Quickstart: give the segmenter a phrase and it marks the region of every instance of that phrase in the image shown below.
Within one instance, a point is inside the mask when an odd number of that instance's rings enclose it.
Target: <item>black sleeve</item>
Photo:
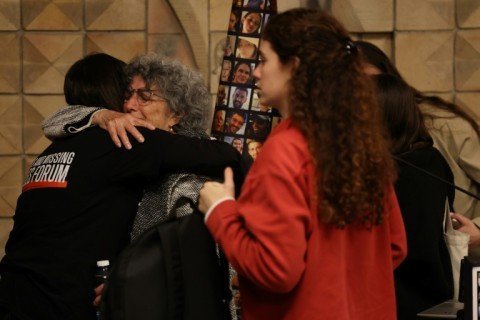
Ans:
[[[223,141],[193,138],[170,133],[159,129],[152,131],[138,126],[138,130],[145,136],[145,143],[134,143],[132,148],[138,148],[150,156],[153,151],[155,161],[151,165],[158,167],[151,170],[160,170],[157,174],[168,173],[192,173],[200,175],[205,175],[219,181],[223,181],[225,167],[231,167],[234,172],[234,178],[237,191],[239,191],[246,173],[246,169],[241,154],[231,145]]]

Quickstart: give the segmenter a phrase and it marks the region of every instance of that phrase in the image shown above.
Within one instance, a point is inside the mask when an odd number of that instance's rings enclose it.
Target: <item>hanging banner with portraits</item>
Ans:
[[[280,120],[280,114],[269,106],[262,105],[259,101],[259,94],[255,86],[255,79],[251,76],[259,60],[258,51],[262,30],[271,16],[277,13],[277,5],[276,0],[233,0],[232,6],[229,18],[228,29],[223,52],[223,58],[211,132],[213,137],[231,144],[250,162],[254,161],[264,142],[270,132]]]

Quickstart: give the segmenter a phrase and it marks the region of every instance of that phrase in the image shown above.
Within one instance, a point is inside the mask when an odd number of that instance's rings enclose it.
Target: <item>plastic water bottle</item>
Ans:
[[[100,260],[98,261],[97,262],[97,269],[95,275],[95,288],[104,283],[107,278],[110,265],[109,260]],[[98,307],[97,306],[96,314],[97,320],[100,320],[101,318],[100,312],[100,308]]]

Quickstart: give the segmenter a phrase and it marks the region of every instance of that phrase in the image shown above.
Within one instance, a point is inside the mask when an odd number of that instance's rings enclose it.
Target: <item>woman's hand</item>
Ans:
[[[480,246],[480,229],[468,218],[458,213],[452,213],[451,218],[455,219],[459,222],[460,226],[456,228],[457,230],[470,235],[469,248],[471,249]]]
[[[200,191],[199,202],[199,210],[205,214],[211,206],[217,202],[217,201],[227,197],[234,198],[235,190],[235,186],[233,180],[233,171],[231,168],[227,167],[224,172],[224,183],[214,182],[205,182],[203,186]]]
[[[128,132],[139,142],[144,142],[144,137],[137,129],[135,126],[141,126],[152,130],[156,129],[153,125],[145,120],[136,117],[131,114],[118,112],[106,109],[102,109],[94,114],[91,122],[98,125],[103,129],[108,131],[112,140],[117,147],[125,146],[126,149],[131,149],[132,146],[128,137]]]

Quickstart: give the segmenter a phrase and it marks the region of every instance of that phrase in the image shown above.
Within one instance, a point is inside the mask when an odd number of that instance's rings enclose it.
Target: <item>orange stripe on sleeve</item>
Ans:
[[[66,181],[62,182],[53,182],[41,181],[39,182],[32,182],[28,183],[23,186],[22,191],[23,192],[33,189],[42,188],[66,188],[68,183]]]

